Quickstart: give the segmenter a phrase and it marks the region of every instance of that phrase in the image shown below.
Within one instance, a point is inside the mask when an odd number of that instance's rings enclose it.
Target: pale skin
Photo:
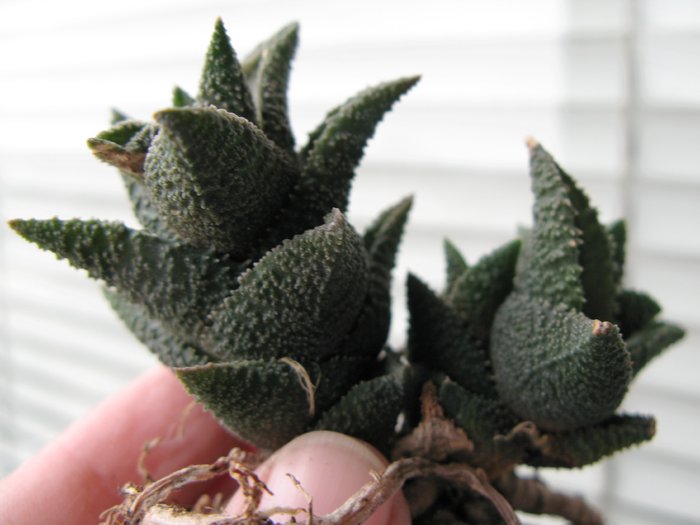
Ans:
[[[137,379],[126,389],[104,402],[90,414],[72,426],[52,443],[0,482],[0,523],[7,525],[29,525],[45,521],[57,525],[97,525],[101,512],[121,501],[119,488],[128,482],[142,482],[137,466],[145,444],[158,436],[161,442],[148,453],[144,464],[152,477],[158,478],[191,464],[209,463],[226,454],[233,447],[251,448],[227,432],[207,413],[198,406],[192,407],[192,401],[170,370],[160,367]],[[377,451],[358,441],[336,434],[312,434],[297,439],[276,453],[257,469],[258,476],[268,484],[274,495],[264,497],[261,507],[306,507],[306,499],[286,474],[292,472],[313,499],[314,513],[325,513],[334,509],[371,478],[370,471],[381,472],[388,463]],[[405,498],[398,493],[376,511],[366,525],[409,525],[411,521]],[[232,482],[221,478],[212,484],[189,487],[178,493],[178,501],[191,505],[202,490],[230,492],[236,489]],[[235,513],[239,500],[234,497],[228,509]]]

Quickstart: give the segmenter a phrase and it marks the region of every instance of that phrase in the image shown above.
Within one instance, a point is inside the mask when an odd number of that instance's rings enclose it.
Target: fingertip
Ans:
[[[261,510],[278,507],[307,509],[308,505],[305,495],[290,479],[289,474],[293,475],[303,489],[312,497],[314,515],[322,515],[332,512],[372,478],[371,472],[382,473],[389,462],[375,449],[361,441],[339,433],[324,431],[319,431],[301,435],[273,454],[255,473],[265,482],[273,494],[264,496],[260,505]],[[408,505],[400,492],[393,496],[373,513],[365,525],[407,525],[411,523]],[[243,497],[237,492],[227,507],[227,511],[234,515],[242,508]],[[288,520],[289,516],[275,515],[273,519]]]

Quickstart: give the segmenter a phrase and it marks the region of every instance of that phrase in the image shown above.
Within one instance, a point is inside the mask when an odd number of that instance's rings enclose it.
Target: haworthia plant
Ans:
[[[288,117],[286,90],[299,33],[296,23],[281,29],[240,63],[218,19],[195,97],[176,86],[171,107],[156,112],[152,122],[134,120],[114,111],[111,127],[87,141],[95,156],[119,169],[141,229],[99,220],[13,220],[10,224],[18,233],[101,281],[110,304],[135,336],[177,373],[187,389],[230,430],[262,449],[274,450],[305,430],[337,430],[369,441],[388,455],[425,420],[417,418],[420,391],[432,392],[440,411],[468,442],[458,456],[467,466],[481,469],[496,488],[513,479],[516,465],[567,468],[581,467],[653,436],[656,422],[650,417],[616,413],[636,373],[684,333],[677,325],[657,320],[661,308],[648,294],[623,288],[625,222],[602,225],[586,194],[537,142],[530,140],[531,175],[535,199],[533,228],[470,265],[451,241],[444,241],[447,275],[445,291],[437,293],[415,275],[408,276],[409,331],[406,351],[388,349],[391,273],[413,199],[407,197],[383,212],[362,235],[355,230],[345,216],[352,180],[365,146],[383,116],[419,79],[408,77],[370,87],[331,110],[298,150]],[[485,501],[454,487],[438,485],[419,522],[428,523],[436,516],[450,516],[451,522],[500,523],[497,512],[482,510]]]

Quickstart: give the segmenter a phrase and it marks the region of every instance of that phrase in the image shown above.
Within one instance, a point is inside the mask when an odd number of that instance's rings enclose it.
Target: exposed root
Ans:
[[[555,491],[546,486],[541,480],[535,478],[527,479],[518,478],[514,473],[500,479],[496,484],[499,489],[508,499],[514,508],[531,514],[545,514],[561,516],[575,525],[603,525],[604,521],[600,513],[592,507],[581,497],[563,494]]]
[[[312,418],[315,414],[315,393],[317,385],[313,383],[309,374],[302,364],[291,358],[285,357],[279,359],[279,362],[286,364],[291,367],[298,376],[300,384],[307,396],[309,408],[309,414]]]

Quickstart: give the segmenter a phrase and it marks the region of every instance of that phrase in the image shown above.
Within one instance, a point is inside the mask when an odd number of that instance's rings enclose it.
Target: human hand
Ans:
[[[103,403],[93,412],[72,426],[51,444],[0,482],[0,522],[4,525],[28,525],[46,521],[56,525],[97,525],[101,512],[121,501],[119,490],[126,482],[142,480],[137,465],[145,443],[159,436],[162,441],[149,453],[146,463],[152,477],[158,478],[191,464],[211,463],[234,447],[251,448],[229,434],[207,413],[198,406],[193,409],[178,432],[185,411],[192,401],[174,375],[167,368],[159,367],[138,379],[126,389]],[[263,464],[259,472],[262,479],[269,481],[275,493],[274,505],[305,506],[292,491],[286,472],[297,474],[306,490],[313,494],[315,513],[331,511],[369,478],[354,485],[346,471],[352,466],[365,471],[383,470],[385,462],[362,444],[348,448],[343,445],[322,446],[313,440],[301,445],[297,444],[285,453],[285,447]],[[410,524],[408,513],[403,496],[399,495],[390,501],[367,522],[372,525]],[[184,504],[193,504],[202,485],[187,487],[178,493],[178,501]],[[225,487],[220,484],[215,489],[233,491],[232,483]],[[282,477],[287,482],[277,487],[276,479]],[[304,459],[308,460],[303,472],[295,470],[303,467]]]

